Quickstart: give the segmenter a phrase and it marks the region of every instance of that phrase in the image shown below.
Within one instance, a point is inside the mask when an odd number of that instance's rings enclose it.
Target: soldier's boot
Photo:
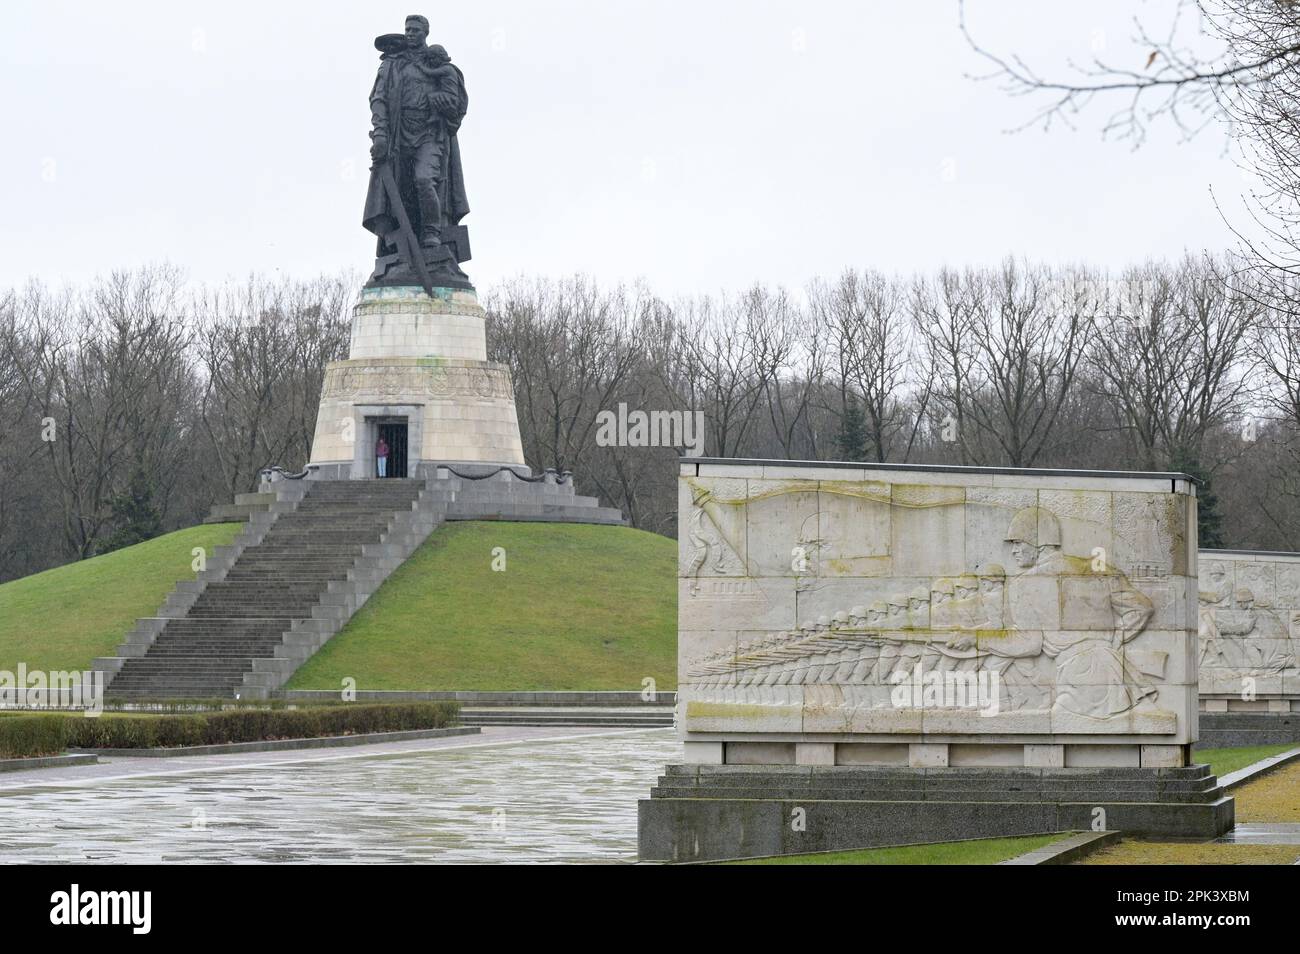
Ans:
[[[429,180],[417,181],[421,219],[423,226],[420,239],[421,246],[427,248],[437,248],[441,243],[440,224],[442,218],[440,198],[435,183]]]

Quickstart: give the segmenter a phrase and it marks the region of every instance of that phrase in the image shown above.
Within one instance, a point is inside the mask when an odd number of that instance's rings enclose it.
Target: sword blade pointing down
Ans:
[[[393,208],[399,224],[399,230],[390,234],[400,253],[414,269],[430,299],[434,297],[432,280],[400,195],[390,163],[386,160],[381,163],[378,171],[389,202]]]

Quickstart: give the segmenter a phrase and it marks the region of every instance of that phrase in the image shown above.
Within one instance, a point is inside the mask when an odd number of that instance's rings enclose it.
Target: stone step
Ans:
[[[665,767],[665,777],[697,778],[703,784],[716,780],[736,777],[748,779],[779,779],[804,778],[833,779],[848,782],[871,782],[884,779],[910,779],[920,775],[935,779],[1014,779],[1024,782],[1034,782],[1047,778],[1081,781],[1092,779],[1125,779],[1146,781],[1154,778],[1168,781],[1205,779],[1214,777],[1208,765],[1200,764],[1174,768],[1150,769],[1119,767],[1084,767],[1060,769],[1044,769],[1017,767],[952,767],[917,769],[899,766],[865,766],[847,765],[825,766],[772,766],[689,764],[670,764]]]
[[[251,667],[220,669],[202,671],[176,671],[160,670],[119,675],[107,692],[112,693],[165,686],[172,687],[200,687],[217,685],[238,686],[250,675]]]
[[[566,715],[562,714],[546,715],[489,715],[462,711],[461,722],[466,725],[577,726],[642,727],[670,727],[674,724],[672,716],[621,716],[616,714],[604,715]]]
[[[661,784],[651,790],[652,798],[707,798],[728,799],[761,798],[831,800],[900,801],[1023,802],[1105,800],[1129,802],[1162,801],[1194,804],[1214,801],[1223,794],[1216,784],[1197,791],[1181,791],[1122,784],[1026,788],[970,788],[956,787],[937,789],[922,786],[877,788],[837,787],[817,787],[770,785],[698,786]]]
[[[288,575],[297,572],[309,573],[314,577],[318,572],[334,570],[341,565],[348,565],[360,555],[359,548],[355,551],[329,558],[319,558],[309,562],[290,558],[284,559],[271,559],[264,554],[242,559],[231,568],[227,576],[231,573],[274,572]]]
[[[274,654],[274,650],[282,644],[282,638],[278,636],[258,642],[214,639],[206,642],[193,640],[158,642],[151,646],[143,658],[167,657],[172,658],[189,656],[204,657],[235,657],[249,655],[265,655]]]
[[[275,540],[262,546],[245,551],[235,564],[235,567],[254,565],[326,565],[348,557],[353,557],[359,553],[363,545],[371,545],[372,542],[343,545],[329,545],[314,549],[307,544],[286,544]]]
[[[1217,781],[1206,765],[1164,770],[1080,769],[1042,771],[1007,769],[893,769],[867,770],[857,767],[793,767],[785,771],[773,771],[766,767],[728,766],[669,766],[651,793],[652,798],[728,799],[794,799],[905,802],[930,801],[959,802],[1024,802],[1029,803],[1102,801],[1207,804],[1223,797]]]
[[[193,607],[190,612],[191,617],[230,618],[248,617],[253,618],[277,618],[288,620],[300,618],[310,614],[305,612],[315,604],[300,603],[291,605],[269,606],[264,605],[243,607],[244,613],[237,612],[241,607],[222,605],[211,607]],[[274,617],[276,613],[281,615]]]

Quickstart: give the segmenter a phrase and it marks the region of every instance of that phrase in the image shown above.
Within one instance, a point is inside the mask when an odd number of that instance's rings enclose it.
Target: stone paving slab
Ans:
[[[633,863],[636,849],[636,801],[664,762],[680,756],[680,745],[671,729],[601,731],[514,727],[483,731],[483,736],[391,743],[343,751],[324,750],[193,757],[185,760],[117,759],[82,769],[49,770],[27,785],[0,779],[0,864],[27,863],[155,864],[162,863]]]
[[[1300,823],[1243,823],[1237,825],[1234,829],[1215,840],[1221,843],[1293,845],[1300,845]]]
[[[325,750],[297,750],[274,752],[244,753],[188,757],[180,764],[147,757],[102,758],[96,763],[46,769],[36,774],[0,777],[0,796],[12,790],[57,786],[82,786],[89,782],[185,774],[207,771],[229,771],[296,763],[319,762],[406,755],[430,751],[468,749],[533,742],[545,742],[628,734],[670,732],[662,728],[594,730],[588,727],[490,726],[475,735],[381,743],[352,748],[343,753]]]

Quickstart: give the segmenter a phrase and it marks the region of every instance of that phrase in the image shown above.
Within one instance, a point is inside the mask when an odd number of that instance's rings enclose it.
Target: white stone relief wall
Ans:
[[[1142,743],[1177,746],[1194,739],[1196,700],[1195,502],[1190,483],[1162,478],[1048,476],[809,467],[785,468],[717,462],[683,466],[680,491],[679,641],[681,725],[687,741],[940,741]],[[947,691],[979,683],[989,689],[979,708]]]
[[[1286,699],[1300,697],[1300,555],[1219,551],[1201,551],[1199,566],[1199,658],[1201,696],[1229,701],[1232,705],[1207,708],[1292,710]]]

